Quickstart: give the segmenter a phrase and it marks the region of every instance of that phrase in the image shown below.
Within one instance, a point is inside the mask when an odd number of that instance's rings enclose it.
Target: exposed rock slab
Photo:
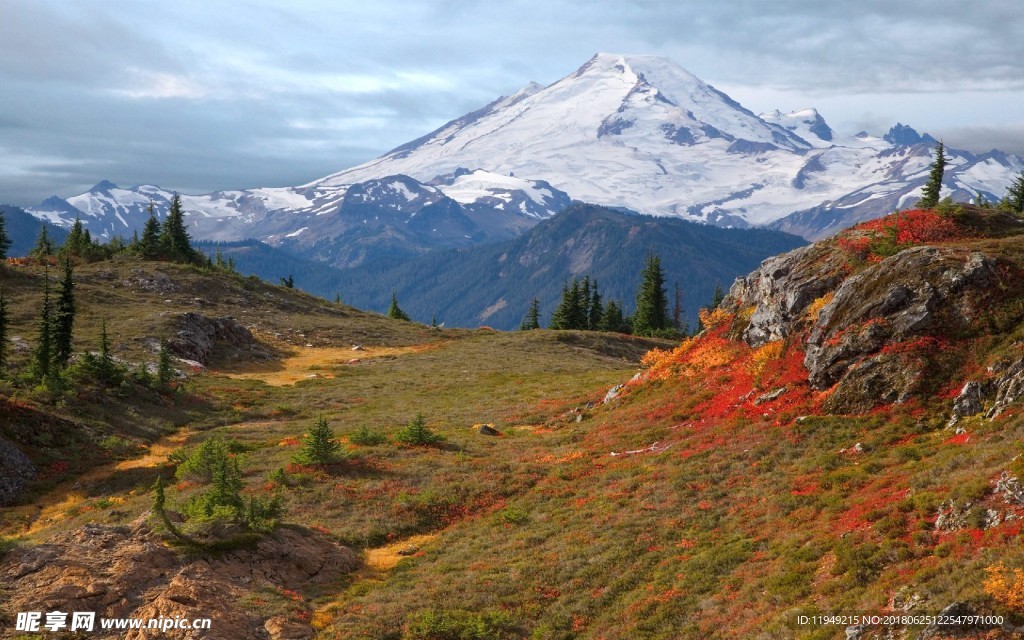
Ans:
[[[238,605],[250,590],[267,586],[295,590],[314,584],[327,584],[356,569],[360,562],[355,553],[322,534],[302,529],[282,528],[253,546],[216,557],[187,556],[166,546],[143,517],[128,526],[107,526],[90,524],[71,532],[58,534],[48,544],[14,549],[0,561],[0,584],[10,585],[3,608],[9,617],[19,611],[95,611],[98,617],[165,618],[211,618],[210,630],[176,630],[176,637],[192,639],[285,638],[311,637],[312,629],[300,621],[279,620],[269,625],[257,612]],[[120,637],[138,639],[160,636],[145,630],[106,636],[99,632],[90,638]]]

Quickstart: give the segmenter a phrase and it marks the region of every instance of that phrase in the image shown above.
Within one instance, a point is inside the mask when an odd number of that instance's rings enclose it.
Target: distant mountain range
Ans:
[[[297,286],[331,299],[338,294],[346,304],[384,312],[396,292],[401,306],[414,320],[427,323],[434,319],[450,326],[488,326],[504,330],[517,328],[534,296],[541,302],[541,319],[545,327],[561,295],[562,286],[575,277],[589,276],[597,282],[604,299],[616,299],[629,314],[634,310],[637,291],[648,252],[661,257],[670,300],[677,284],[681,289],[684,314],[691,327],[695,326],[697,309],[710,303],[716,284],[727,290],[737,275],[753,269],[764,259],[804,244],[800,237],[765,229],[727,229],[671,218],[631,215],[592,205],[574,204],[558,215],[544,221],[517,238],[500,243],[432,252],[409,260],[380,260],[370,265],[337,270],[309,261],[299,260],[269,246],[254,241],[200,246],[207,253],[220,250],[225,258],[231,257],[241,272],[254,273],[272,281],[292,274]]]
[[[363,265],[379,257],[393,257],[512,238],[576,200],[643,213],[737,227],[768,226],[813,238],[825,237],[852,223],[912,205],[918,197],[934,154],[935,140],[899,123],[883,136],[839,134],[813,109],[755,114],[666,58],[598,54],[575,72],[546,87],[534,83],[369,162],[300,186],[227,191],[183,198],[194,237],[213,240],[257,239],[338,266]],[[68,227],[78,215],[94,234],[129,236],[144,223],[149,202],[163,212],[171,194],[153,185],[122,188],[103,181],[87,192],[67,199],[51,198],[30,210],[34,215]],[[995,151],[979,155],[947,148],[946,193],[965,200],[978,194],[997,200],[1024,166],[1024,159]]]
[[[353,266],[384,257],[406,257],[437,248],[466,246],[512,238],[570,204],[570,197],[543,181],[527,180],[480,171],[459,170],[424,183],[400,174],[337,187],[308,186],[291,189],[260,189],[181,196],[191,235],[198,240],[225,241],[256,239],[303,256],[341,267]],[[174,193],[151,185],[122,188],[104,180],[85,193],[66,199],[51,197],[30,211],[39,218],[67,228],[79,217],[96,237],[130,236],[144,227],[150,204],[159,217],[164,217]]]

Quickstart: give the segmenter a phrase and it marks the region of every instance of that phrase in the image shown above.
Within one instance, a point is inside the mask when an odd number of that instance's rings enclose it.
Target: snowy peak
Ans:
[[[756,115],[670,59],[599,52],[572,73],[547,86],[533,82],[369,162],[298,187],[255,189],[182,197],[193,237],[220,240],[248,238],[324,246],[363,239],[385,227],[398,236],[417,230],[432,244],[507,238],[560,211],[573,200],[655,215],[680,217],[726,226],[758,226],[792,218],[784,228],[811,238],[836,231],[845,224],[914,204],[925,181],[934,139],[899,123],[883,137],[836,135],[815,108]],[[144,224],[150,201],[162,213],[172,194],[152,186],[120,188],[104,180],[87,193],[36,207],[36,215],[69,226],[78,212],[95,236],[129,235]],[[995,152],[979,156],[947,148],[945,193],[970,198],[978,192],[998,201],[1024,165],[1024,159]]]
[[[784,114],[778,110],[768,113],[764,113],[759,116],[762,120],[776,125],[791,132],[816,148],[826,148],[833,144],[834,132],[815,108],[806,108]]]

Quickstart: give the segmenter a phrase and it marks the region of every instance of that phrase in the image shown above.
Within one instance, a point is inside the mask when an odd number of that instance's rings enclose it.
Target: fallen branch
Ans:
[[[676,443],[668,443],[663,445],[658,442],[656,442],[648,447],[641,449],[619,452],[610,452],[610,455],[614,457],[627,455],[631,455],[645,453],[660,453],[665,451],[674,445]]]

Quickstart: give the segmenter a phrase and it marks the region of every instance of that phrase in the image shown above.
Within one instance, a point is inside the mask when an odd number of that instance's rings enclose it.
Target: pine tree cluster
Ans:
[[[630,333],[629,323],[623,318],[621,305],[615,301],[610,299],[604,302],[597,281],[592,279],[586,274],[582,279],[574,278],[571,284],[563,286],[561,301],[553,314],[549,324],[549,329],[562,330],[585,330]],[[525,329],[539,328],[539,301],[534,299],[523,325]]]

